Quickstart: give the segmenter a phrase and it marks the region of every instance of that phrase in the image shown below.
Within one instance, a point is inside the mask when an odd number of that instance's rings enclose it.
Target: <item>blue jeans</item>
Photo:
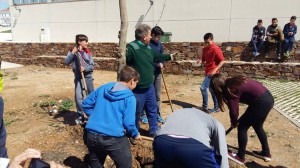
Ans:
[[[177,138],[171,137],[167,135],[160,135],[155,138],[153,142],[154,158],[155,158],[154,165],[155,168],[219,168],[221,161],[221,157],[216,155],[212,148],[206,146],[200,142],[194,139],[190,138]]]
[[[141,129],[140,128],[139,120],[143,111],[144,108],[149,122],[149,134],[153,135],[156,134],[157,130],[158,130],[157,113],[157,103],[155,94],[155,90],[153,84],[148,88],[141,88],[143,89],[138,88],[134,89],[133,92],[136,98],[137,103],[136,110],[136,125],[137,129]]]
[[[89,159],[90,163],[89,164],[91,168],[102,168],[104,164],[105,160],[108,154],[111,157],[115,164],[117,168],[131,168],[132,166],[132,160],[130,148],[130,145],[127,137],[113,137],[105,136],[95,133],[88,132],[87,135],[87,145],[89,153]]]
[[[292,50],[295,39],[296,38],[293,37],[289,38],[285,38],[284,41],[284,52],[288,52],[286,51],[290,52]]]
[[[264,41],[260,39],[256,40],[258,39],[252,39],[251,41],[253,45],[253,52],[258,52],[262,46],[264,42]]]
[[[156,95],[157,107],[157,114],[160,115],[161,107],[161,99],[160,101],[161,96],[161,92],[162,78],[162,74],[160,72],[156,72],[155,74],[154,72],[155,77],[154,82],[154,86]]]
[[[202,94],[203,102],[202,107],[206,109],[208,108],[208,94],[207,89],[209,89],[212,96],[212,97],[214,104],[214,109],[218,109],[218,102],[216,97],[212,90],[211,90],[209,86],[210,86],[210,84],[211,76],[205,76],[205,78],[203,82],[200,87],[200,90]]]
[[[2,97],[0,95],[0,158],[8,158],[7,151],[6,146],[5,148],[6,142],[6,132],[5,125],[3,121],[4,104]]]
[[[83,116],[82,102],[83,102],[84,97],[83,95],[85,91],[83,89],[83,84],[79,78],[75,78],[74,80],[75,86],[75,100],[76,104],[77,112],[79,116]],[[95,90],[94,89],[93,80],[94,80],[91,76],[90,78],[85,78],[86,83],[87,87],[88,93],[90,93]]]

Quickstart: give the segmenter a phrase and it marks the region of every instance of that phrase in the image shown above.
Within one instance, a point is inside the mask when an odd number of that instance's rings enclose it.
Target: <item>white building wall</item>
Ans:
[[[173,33],[172,42],[195,42],[202,41],[204,33],[211,32],[215,35],[215,41],[219,42],[232,41],[249,41],[253,26],[255,26],[258,19],[263,19],[265,28],[269,25],[273,17],[277,17],[281,26],[288,22],[290,17],[294,15],[299,17],[295,24],[300,25],[300,0],[209,0],[153,0],[153,5],[151,5],[150,0],[127,0],[127,7],[129,22],[128,34],[127,41],[134,40],[134,30],[136,25],[140,23],[145,23],[154,26],[158,23],[164,31]],[[76,34],[82,33],[87,35],[91,42],[119,42],[117,37],[120,27],[119,0],[92,0],[90,1],[82,1],[58,3],[50,3],[26,5],[11,6],[11,18],[13,37],[13,41],[29,41],[36,42],[40,41],[41,29],[48,28],[49,32],[49,40],[53,42],[73,42]],[[297,33],[296,39],[300,40],[300,33]]]

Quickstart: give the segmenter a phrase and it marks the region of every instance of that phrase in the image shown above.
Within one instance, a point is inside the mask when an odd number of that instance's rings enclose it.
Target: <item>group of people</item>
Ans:
[[[82,34],[75,36],[76,46],[69,51],[65,61],[66,64],[73,63],[72,67],[75,78],[75,98],[78,116],[76,120],[78,124],[84,123],[84,113],[88,118],[85,128],[87,132],[86,143],[89,153],[89,166],[93,168],[103,167],[106,157],[110,156],[118,168],[132,167],[132,159],[128,137],[134,141],[143,140],[139,133],[141,117],[144,111],[149,123],[149,131],[148,136],[154,137],[153,146],[155,160],[154,165],[159,168],[176,167],[190,168],[207,167],[228,167],[228,157],[242,165],[245,161],[245,153],[247,141],[247,131],[252,125],[262,145],[262,151],[253,151],[253,155],[262,158],[266,161],[271,161],[271,156],[266,135],[262,126],[274,103],[271,93],[261,83],[243,76],[238,76],[227,78],[219,73],[224,61],[224,57],[221,50],[214,42],[213,33],[204,34],[204,45],[202,57],[197,62],[205,64],[205,78],[200,88],[203,99],[202,110],[191,108],[186,108],[174,111],[167,119],[159,130],[158,125],[160,109],[158,103],[160,96],[160,88],[155,88],[155,81],[159,80],[159,73],[163,67],[163,62],[176,59],[177,54],[162,54],[162,46],[159,41],[161,33],[155,33],[155,29],[163,32],[158,26],[151,29],[150,25],[142,24],[135,29],[135,40],[127,45],[126,58],[126,66],[122,68],[119,75],[120,79],[118,82],[112,82],[105,84],[94,90],[92,73],[94,68],[94,63],[91,52],[88,48],[88,37]],[[238,153],[228,153],[224,126],[209,114],[220,110],[225,111],[224,104],[228,106],[232,127],[238,127],[238,138],[239,148]],[[249,105],[245,113],[238,120],[239,112],[239,102],[245,103]],[[213,97],[214,105],[212,109],[208,109],[208,96],[207,89],[209,89]],[[84,99],[84,90],[88,93]],[[2,151],[0,156],[7,153]]]
[[[275,44],[276,44],[276,47],[277,59],[282,59],[282,52],[285,59],[290,57],[290,52],[292,51],[296,33],[297,33],[297,27],[295,23],[296,19],[296,16],[292,16],[289,23],[285,24],[285,25],[282,31],[282,29],[278,24],[278,19],[276,18],[272,18],[272,24],[268,26],[267,31],[263,25],[263,22],[260,18],[257,23],[257,25],[253,28],[252,39],[251,37],[251,42],[253,46],[253,55],[256,57],[260,55],[260,53],[259,52],[263,45],[265,46],[265,57],[267,58],[269,57],[270,45]]]

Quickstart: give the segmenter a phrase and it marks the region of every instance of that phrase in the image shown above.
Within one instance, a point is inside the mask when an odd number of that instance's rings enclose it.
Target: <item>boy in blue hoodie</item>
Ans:
[[[129,142],[126,135],[136,140],[140,140],[139,132],[135,124],[136,100],[132,91],[136,86],[140,77],[137,71],[131,67],[125,66],[120,73],[120,82],[113,82],[103,85],[90,94],[82,103],[82,107],[86,114],[89,118],[86,126],[87,132],[87,144],[89,152],[90,166],[92,168],[102,168],[104,164],[107,155],[109,155],[115,163],[117,168],[127,168],[132,166],[132,161]]]
[[[88,38],[87,36],[82,34],[78,34],[75,38],[76,44],[77,46],[73,48],[69,51],[65,60],[65,64],[68,65],[72,63],[72,71],[73,69],[75,80],[74,78],[75,88],[75,99],[78,117],[75,121],[77,125],[78,124],[82,124],[84,120],[84,117],[82,107],[82,102],[84,98],[83,94],[84,90],[83,88],[84,88],[82,79],[81,72],[83,72],[84,78],[83,80],[85,80],[88,93],[91,93],[94,89],[92,73],[93,74],[94,67],[94,63],[91,52],[88,48]],[[75,55],[78,54],[80,59]],[[80,63],[80,68],[79,66]]]

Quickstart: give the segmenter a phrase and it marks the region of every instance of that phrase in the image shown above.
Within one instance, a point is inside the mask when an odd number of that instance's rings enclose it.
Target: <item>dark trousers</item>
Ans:
[[[153,135],[156,134],[157,130],[158,130],[157,113],[157,104],[156,100],[154,87],[153,84],[148,88],[138,89],[139,88],[134,89],[133,92],[136,98],[137,103],[136,112],[136,126],[138,130],[140,127],[139,120],[144,109],[145,109],[146,113],[149,123],[149,134]]]
[[[1,157],[4,158],[8,158],[7,151],[6,146],[5,148],[6,142],[6,133],[5,124],[3,120],[4,104],[2,97],[0,95],[0,159]]]
[[[277,44],[276,49],[277,54],[281,54],[282,48],[282,44],[280,40],[279,40],[277,41],[276,42],[276,46]],[[269,53],[270,49],[270,44],[274,44],[267,41],[265,41],[264,45],[265,43],[265,53]]]
[[[100,134],[88,132],[87,135],[87,145],[89,153],[89,159],[90,163],[89,164],[91,168],[102,168],[104,164],[105,160],[108,154],[111,157],[115,164],[117,168],[131,168],[132,166],[132,158],[130,150],[130,145],[127,137],[122,137],[118,138],[100,135]]]
[[[256,100],[250,105],[248,107],[245,112],[241,117],[238,127],[238,142],[239,146],[238,155],[241,159],[245,158],[246,147],[248,139],[247,133],[248,129],[252,126],[254,129],[257,135],[262,146],[262,152],[267,155],[271,153],[270,152],[268,143],[267,136],[263,128],[263,125],[270,111],[273,107],[274,103],[274,101],[273,97],[269,91],[266,91],[265,93]]]
[[[177,138],[171,137],[167,135],[160,135],[155,138],[153,143],[153,147],[155,160],[154,167],[157,168],[217,168],[221,165],[217,163],[213,149],[206,146],[198,141],[191,138]]]

